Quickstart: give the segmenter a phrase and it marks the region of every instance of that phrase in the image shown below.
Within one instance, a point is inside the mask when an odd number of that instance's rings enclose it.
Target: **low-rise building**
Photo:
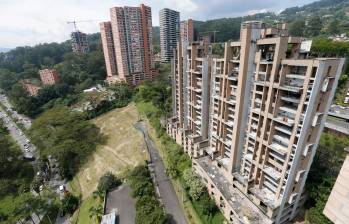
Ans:
[[[325,125],[325,130],[334,134],[341,136],[349,136],[349,108],[338,105],[332,105],[328,114]]]
[[[41,88],[38,84],[34,84],[31,80],[27,79],[23,79],[25,80],[21,80],[20,82],[22,85],[22,86],[30,96],[37,96],[38,92]]]
[[[46,85],[53,85],[57,83],[59,79],[59,74],[57,70],[53,69],[42,69],[44,70],[39,70],[40,78],[43,84]]]

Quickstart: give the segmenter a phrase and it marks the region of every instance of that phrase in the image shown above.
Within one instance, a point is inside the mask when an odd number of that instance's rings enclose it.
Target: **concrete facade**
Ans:
[[[331,193],[327,202],[323,213],[335,224],[344,224],[349,223],[349,149],[347,148],[346,150],[348,153],[336,181]]]
[[[344,61],[344,59],[331,59],[327,58],[307,59],[307,52],[302,49],[303,38],[289,37],[286,24],[270,27],[257,21],[243,23],[241,27],[240,41],[226,43],[224,57],[211,59],[210,93],[206,101],[209,108],[208,129],[200,134],[208,134],[207,140],[198,147],[187,150],[188,136],[196,132],[202,123],[186,123],[187,116],[185,105],[195,104],[195,99],[186,96],[191,96],[191,89],[180,85],[186,83],[177,76],[186,77],[174,69],[173,85],[174,97],[174,117],[168,121],[167,131],[184,149],[193,159],[193,166],[206,184],[208,189],[228,221],[232,223],[286,223],[291,221],[296,215],[304,201],[304,186],[333,97]],[[204,87],[196,89],[196,92],[204,91]],[[181,64],[180,60],[172,65]]]
[[[160,10],[159,16],[160,20],[159,19],[160,27],[160,38],[161,58],[161,62],[170,62],[172,57],[173,57],[173,50],[175,49],[180,37],[180,13],[176,11],[167,8],[163,8],[165,9]]]
[[[191,19],[187,19],[189,20],[181,21],[180,24],[180,40],[183,41],[188,41],[190,43],[194,41],[195,40],[194,33],[194,21]]]
[[[85,54],[89,51],[88,41],[87,38],[87,34],[84,33],[79,31],[75,31],[77,32],[72,32],[71,35],[72,46],[72,50],[74,53]]]
[[[44,70],[39,70],[40,79],[44,85],[53,85],[57,83],[59,79],[59,74],[57,70],[53,69],[42,69]]]
[[[129,85],[134,86],[145,80],[153,79],[155,75],[153,58],[152,55],[152,35],[151,8],[142,4],[140,7],[114,7],[110,9],[111,21],[100,24],[102,41],[107,70],[107,80],[109,83],[122,81],[126,81]]]
[[[115,52],[114,45],[113,35],[112,31],[111,22],[101,22],[100,25],[101,38],[102,42],[104,57],[106,65],[107,75],[107,79],[111,79],[116,76],[117,76],[117,69]]]

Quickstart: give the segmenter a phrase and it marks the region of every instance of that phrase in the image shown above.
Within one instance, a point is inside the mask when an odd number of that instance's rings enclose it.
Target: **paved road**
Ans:
[[[18,122],[22,124],[25,129],[29,129],[32,123],[31,119],[22,114],[18,114],[12,107],[7,98],[4,94],[0,94],[0,103],[5,106],[5,110],[10,113],[10,117],[1,107],[0,110],[0,117],[4,122],[4,123],[12,137],[16,142],[19,146],[22,151],[25,158],[33,160],[31,163],[34,169],[36,174],[37,169],[36,162],[39,156],[34,145],[30,141],[23,132],[17,125],[14,121],[15,118]],[[59,186],[66,185],[66,180],[62,180],[62,179],[58,173],[57,163],[54,159],[49,157],[51,164],[56,163],[56,168],[52,168],[51,170],[53,174],[50,179],[50,180],[45,184],[58,194],[62,197],[62,193],[59,189]],[[61,224],[64,223],[68,223],[67,217],[58,217],[57,223]],[[33,215],[33,219],[37,219],[37,216]]]
[[[34,159],[36,156],[36,147],[30,143],[30,141],[25,135],[17,126],[13,121],[11,117],[9,117],[0,107],[0,118],[3,120],[5,125],[9,131],[10,134],[20,147],[20,148],[23,152],[25,158],[30,159]]]
[[[166,212],[172,217],[171,224],[186,224],[187,222],[185,216],[179,203],[174,189],[170,179],[165,172],[165,167],[163,162],[156,148],[155,144],[149,136],[147,129],[142,121],[135,124],[135,128],[143,133],[150,155],[150,157],[154,167],[155,177],[156,184],[158,188],[161,200],[164,205]]]
[[[117,209],[117,211],[119,218],[119,223],[122,224],[134,224],[135,222],[136,213],[135,206],[136,201],[135,200],[131,195],[131,190],[128,185],[123,184],[116,189],[108,193],[106,201],[106,209],[105,214],[109,214],[110,213],[115,209]]]
[[[5,106],[7,111],[11,113],[11,116],[12,118],[16,118],[18,122],[22,124],[26,129],[29,129],[31,125],[31,119],[21,114],[18,114],[16,111],[12,110],[12,106],[9,102],[5,94],[0,94],[0,100],[1,104]]]

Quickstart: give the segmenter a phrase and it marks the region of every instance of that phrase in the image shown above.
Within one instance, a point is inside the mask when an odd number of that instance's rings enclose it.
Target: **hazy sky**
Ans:
[[[32,45],[47,42],[60,42],[69,38],[69,34],[73,30],[73,26],[66,22],[72,20],[93,20],[95,21],[82,23],[78,24],[78,28],[84,32],[91,33],[99,31],[98,22],[109,20],[109,8],[113,6],[125,6],[123,5],[135,6],[139,5],[142,1],[130,0],[0,0],[0,47],[6,47],[10,48],[25,45]],[[144,0],[143,3],[152,7],[153,19],[153,25],[158,25],[158,13],[161,8],[167,7],[177,10],[181,12],[181,19],[186,19],[190,17],[196,20],[205,20],[224,17],[232,17],[256,13],[257,12],[272,11],[277,12],[288,7],[307,4],[315,0]]]

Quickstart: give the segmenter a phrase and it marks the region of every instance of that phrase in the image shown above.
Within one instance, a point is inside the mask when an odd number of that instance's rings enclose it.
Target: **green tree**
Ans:
[[[205,188],[198,176],[195,173],[192,168],[188,168],[190,169],[186,169],[183,174],[183,178],[185,182],[186,188],[190,189],[188,190],[190,197],[194,199],[195,200],[199,200],[201,195],[204,193],[205,189]]]
[[[67,108],[55,108],[45,112],[34,121],[30,130],[30,135],[34,144],[36,145],[39,151],[42,156],[51,155],[58,160],[60,171],[64,177],[71,178],[76,173],[79,168],[89,156],[96,148],[96,145],[103,142],[103,138],[98,127],[86,120],[82,114],[78,112],[74,112]]]
[[[93,206],[89,208],[89,217],[95,219],[96,224],[97,223],[100,223],[103,215],[103,209],[102,205],[99,205],[95,207]]]
[[[66,193],[62,201],[62,209],[64,213],[73,214],[74,212],[78,207],[80,202],[79,198],[68,192],[69,193]]]
[[[339,21],[337,19],[333,19],[328,25],[327,29],[328,33],[333,34],[338,34],[340,32],[339,27]]]
[[[291,23],[289,29],[289,33],[294,36],[302,37],[304,35],[305,27],[305,20],[303,19],[299,19]]]
[[[102,176],[99,180],[97,189],[99,193],[100,192],[103,192],[103,194],[109,190],[110,190],[121,185],[122,182],[113,174],[110,172],[108,172]]]
[[[318,36],[320,34],[323,27],[323,26],[322,22],[321,17],[316,15],[317,16],[311,16],[313,17],[309,18],[307,26],[304,33],[307,37],[311,37]]]

